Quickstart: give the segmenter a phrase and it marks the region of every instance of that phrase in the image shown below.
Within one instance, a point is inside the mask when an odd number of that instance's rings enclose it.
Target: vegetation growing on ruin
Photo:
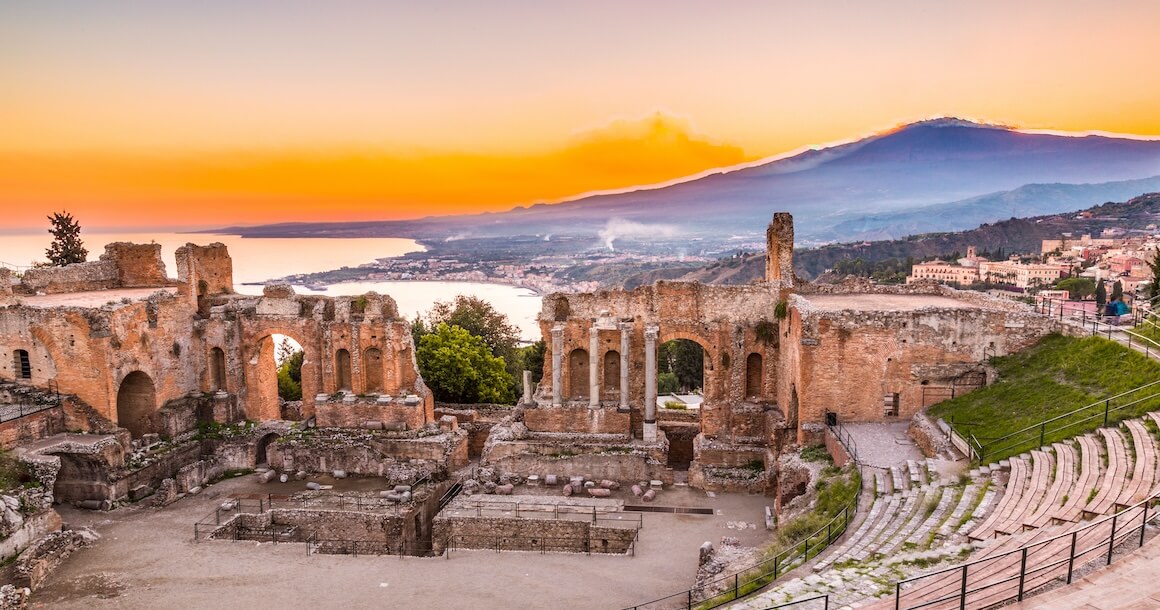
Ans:
[[[762,550],[762,563],[740,574],[738,579],[741,584],[737,597],[742,597],[765,586],[774,580],[774,561],[769,561],[780,555],[778,574],[783,574],[800,561],[800,549],[808,549],[809,558],[815,557],[826,547],[827,537],[834,540],[840,532],[842,519],[835,520],[843,510],[853,504],[861,487],[861,476],[857,468],[849,465],[841,468],[831,466],[823,469],[820,478],[816,483],[817,497],[814,509],[781,525],[773,542]],[[705,601],[697,608],[713,608],[735,598],[730,589],[720,595]],[[831,529],[827,533],[827,523]]]
[[[992,359],[991,363],[999,372],[999,380],[991,385],[930,407],[930,415],[947,419],[961,434],[972,434],[983,443],[1003,436],[1160,379],[1160,363],[1112,341],[1096,337],[1080,339],[1050,335],[1031,348],[1019,353]],[[1160,408],[1160,399],[1150,399],[1111,414],[1110,421],[1126,419]],[[1101,416],[1054,434],[1048,433],[1043,440],[1047,444],[1094,429],[1102,423]],[[1052,424],[1055,428],[1095,414],[1095,410],[1066,418]],[[998,454],[985,456],[988,462],[1010,456]],[[1016,447],[1007,453],[1016,454],[1027,448]]]
[[[34,481],[33,477],[26,464],[22,462],[15,457],[8,451],[0,451],[0,490],[10,490]]]

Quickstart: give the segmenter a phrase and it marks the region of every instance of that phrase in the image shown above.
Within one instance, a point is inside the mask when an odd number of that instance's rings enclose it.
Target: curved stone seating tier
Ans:
[[[1051,447],[1055,452],[1055,466],[1052,483],[1036,510],[1023,523],[1024,528],[1037,528],[1047,526],[1061,510],[1066,498],[1070,501],[1070,492],[1074,491],[1077,478],[1076,471],[1076,451],[1071,445],[1063,443],[1056,443]]]
[[[1131,482],[1120,495],[1116,504],[1121,507],[1130,505],[1143,500],[1149,493],[1156,477],[1157,457],[1156,447],[1151,436],[1141,420],[1128,420],[1123,423],[1131,435],[1135,456]]]
[[[1079,520],[1083,513],[1083,507],[1087,504],[1090,490],[1100,485],[1104,472],[1102,465],[1097,440],[1089,434],[1078,438],[1080,453],[1080,470],[1077,481],[1072,487],[1072,491],[1068,492],[1068,499],[1061,508],[1053,517],[1056,521],[1065,522],[1074,522]]]
[[[1012,457],[1010,461],[1010,471],[1003,498],[989,517],[968,534],[969,539],[982,540],[993,537],[996,525],[1004,523],[1017,509],[1028,481],[1026,461],[1020,457]]]
[[[1098,493],[1084,508],[1084,517],[1092,517],[1105,514],[1114,509],[1115,502],[1123,491],[1128,481],[1127,474],[1129,468],[1123,436],[1116,429],[1102,428],[1097,431],[1104,441],[1107,460],[1107,471],[1101,482]]]
[[[1041,450],[1031,450],[1031,456],[1032,466],[1028,481],[1020,501],[1014,504],[1011,511],[995,526],[994,531],[999,534],[1012,534],[1023,530],[1025,523],[1044,501],[1046,495],[1051,485],[1051,479],[1054,468],[1054,460],[1048,452]]]

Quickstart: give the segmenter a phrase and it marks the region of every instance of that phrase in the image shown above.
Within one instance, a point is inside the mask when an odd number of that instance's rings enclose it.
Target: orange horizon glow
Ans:
[[[306,1],[174,3],[130,2],[131,7],[64,0],[50,3],[0,3],[0,231],[43,227],[46,214],[67,208],[88,227],[212,227],[294,221],[399,219],[492,211],[671,182],[888,130],[891,126],[934,116],[968,116],[1032,131],[1160,135],[1160,79],[1150,77],[1160,44],[1152,29],[1160,20],[1160,5],[1148,0],[1095,4],[1075,0],[979,1],[966,5],[887,0],[856,8],[835,0],[740,0],[721,7],[680,0],[661,5],[594,0],[586,3],[454,2],[438,7],[389,1],[350,0],[336,5]]]

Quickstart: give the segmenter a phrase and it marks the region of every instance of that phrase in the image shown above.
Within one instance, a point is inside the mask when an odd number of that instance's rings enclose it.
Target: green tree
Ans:
[[[1101,281],[1097,282],[1096,288],[1094,294],[1097,310],[1102,312],[1103,307],[1107,301],[1107,292],[1105,282]]]
[[[287,401],[296,401],[302,399],[301,378],[301,370],[304,357],[304,351],[296,350],[283,360],[277,369],[278,392],[280,399]]]
[[[1149,300],[1152,301],[1160,297],[1160,249],[1158,249],[1149,265],[1152,274],[1152,278],[1149,290]]]
[[[492,355],[483,339],[458,326],[440,323],[432,331],[421,338],[416,354],[420,372],[438,401],[454,403],[512,403],[514,399],[514,389],[503,358]]]
[[[47,217],[51,224],[49,231],[53,236],[53,240],[46,251],[46,255],[50,263],[55,266],[62,266],[86,261],[88,252],[84,247],[80,235],[81,226],[67,211],[55,213]]]
[[[663,343],[658,350],[658,365],[659,373],[672,373],[677,379],[678,390],[689,391],[703,387],[704,351],[702,347],[694,341],[683,339],[679,339]]]
[[[521,391],[523,363],[518,347],[518,330],[503,313],[499,312],[488,302],[475,296],[465,295],[458,295],[450,302],[436,301],[428,312],[425,321],[418,317],[412,326],[412,334],[420,336],[415,345],[419,345],[422,334],[433,332],[439,324],[457,326],[482,339],[491,354],[504,360],[511,392],[514,397]]]
[[[676,375],[670,372],[660,372],[657,378],[657,390],[659,395],[671,394],[679,392],[680,388],[680,383]]]
[[[533,383],[537,383],[541,381],[543,374],[546,348],[544,340],[540,340],[525,347],[520,350],[520,358],[522,362],[522,368],[531,372],[531,376]]]
[[[1091,296],[1095,293],[1096,287],[1095,282],[1089,278],[1079,277],[1062,279],[1056,284],[1056,288],[1069,291],[1069,297],[1073,300],[1080,300]]]
[[[1122,284],[1120,280],[1116,280],[1113,285],[1112,292],[1110,296],[1111,301],[1123,301],[1123,288]]]

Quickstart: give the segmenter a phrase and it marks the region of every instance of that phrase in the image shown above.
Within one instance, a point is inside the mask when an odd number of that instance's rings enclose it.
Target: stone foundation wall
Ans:
[[[414,405],[406,405],[399,402],[384,404],[361,402],[349,404],[338,401],[329,401],[324,403],[316,403],[315,410],[318,426],[323,427],[354,428],[363,428],[367,422],[378,422],[389,425],[402,425],[404,430],[414,430],[422,427],[427,421],[422,404]]]
[[[59,407],[52,407],[15,419],[0,423],[0,449],[9,450],[26,443],[60,433],[65,431],[65,419],[63,409]]]
[[[48,509],[25,518],[22,526],[6,538],[0,541],[0,561],[7,560],[19,554],[36,540],[50,533],[61,531],[62,521],[60,515],[54,510]]]
[[[628,434],[630,429],[630,413],[620,412],[613,408],[591,409],[585,406],[574,406],[526,408],[523,412],[523,423],[533,432],[581,433],[593,434]]]
[[[595,446],[562,442],[518,440],[501,442],[491,446],[481,463],[495,467],[499,472],[516,474],[522,477],[535,474],[542,478],[547,474],[555,474],[560,477],[581,476],[591,479],[606,479],[623,482],[635,482],[645,480],[661,480],[671,485],[673,472],[667,468],[667,448],[623,453],[621,448],[613,446]]]
[[[19,557],[14,568],[13,584],[19,587],[26,587],[35,591],[55,569],[76,550],[88,544],[88,540],[77,531],[56,531],[39,539]],[[59,517],[56,525],[59,529]]]
[[[557,552],[620,554],[627,553],[636,537],[637,530],[594,526],[589,522],[578,521],[475,517],[437,517],[434,522],[433,539],[435,554],[441,554],[446,548],[487,549],[536,551],[545,550]]]

